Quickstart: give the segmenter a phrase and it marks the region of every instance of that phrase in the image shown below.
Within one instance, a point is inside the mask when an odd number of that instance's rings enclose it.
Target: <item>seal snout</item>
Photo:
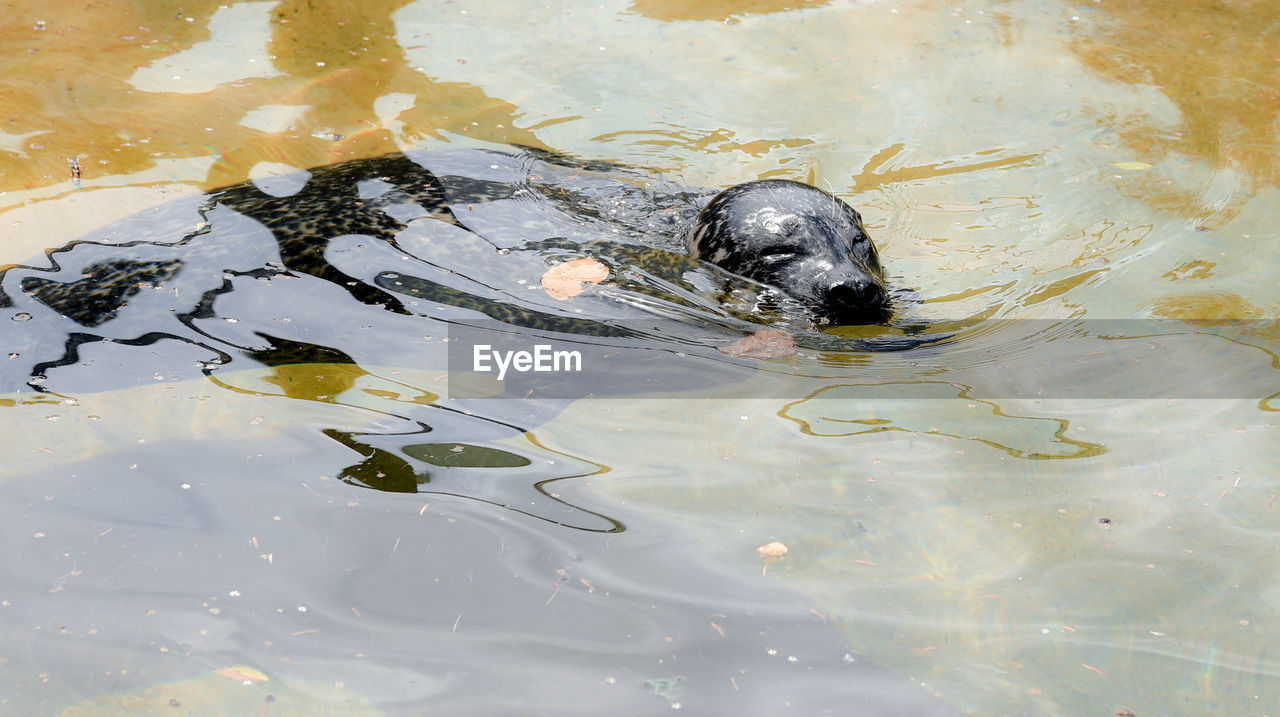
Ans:
[[[887,296],[883,286],[869,277],[859,277],[840,280],[828,286],[823,294],[819,312],[829,318],[839,320],[862,321],[877,321],[883,319],[888,309]]]

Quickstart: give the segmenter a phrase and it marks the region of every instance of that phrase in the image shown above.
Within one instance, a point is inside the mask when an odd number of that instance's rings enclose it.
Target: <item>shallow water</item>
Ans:
[[[944,343],[891,353],[857,350],[867,330],[810,331],[795,358],[734,362],[713,349],[742,328],[695,331],[687,313],[653,339],[702,337],[710,365],[734,378],[713,397],[667,383],[667,398],[451,400],[440,323],[368,307],[335,286],[310,295],[281,280],[244,277],[215,313],[244,323],[191,324],[232,343],[285,322],[320,348],[306,361],[230,364],[206,377],[208,356],[168,344],[93,344],[34,391],[24,385],[39,338],[86,330],[36,317],[0,330],[9,359],[0,413],[5,439],[0,670],[0,714],[53,714],[89,698],[88,714],[122,704],[215,710],[235,699],[307,714],[345,699],[351,712],[508,714],[523,711],[752,713],[795,707],[804,714],[864,701],[872,714],[932,709],[987,714],[1269,714],[1280,704],[1276,641],[1276,297],[1280,13],[1265,3],[1106,3],[624,3],[509,6],[475,3],[194,4],[162,15],[136,8],[13,8],[0,134],[0,261],[42,266],[40,253],[170,199],[188,197],[119,231],[198,225],[198,191],[413,146],[439,150],[516,143],[632,165],[678,186],[709,187],[780,176],[827,186],[860,209],[913,319],[950,334]],[[517,302],[592,319],[636,316],[604,286],[563,305],[540,293],[535,259],[513,255],[511,264],[464,263],[456,281],[528,282]],[[229,255],[245,271],[271,262],[272,242],[240,240],[182,257]],[[211,671],[241,662],[270,678],[232,698]],[[400,259],[354,244],[336,246],[331,261],[353,271]],[[119,329],[135,337],[176,324],[143,312]],[[401,246],[418,259],[461,262],[461,246],[440,257],[408,235]],[[754,548],[777,539],[790,548],[783,559],[762,560]]]

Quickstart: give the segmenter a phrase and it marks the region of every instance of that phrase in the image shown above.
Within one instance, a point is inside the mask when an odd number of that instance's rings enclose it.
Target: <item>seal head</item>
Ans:
[[[731,272],[775,288],[808,306],[820,320],[841,324],[879,323],[888,319],[890,309],[883,271],[875,248],[863,227],[861,216],[844,201],[823,190],[788,180],[766,180],[734,186],[717,195],[699,214],[686,239],[691,254]]]

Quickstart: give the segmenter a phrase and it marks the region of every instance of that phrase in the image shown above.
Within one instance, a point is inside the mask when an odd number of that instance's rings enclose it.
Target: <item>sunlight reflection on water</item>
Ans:
[[[1264,42],[1277,13],[1265,2],[1240,2],[1230,10],[1129,1],[1077,7],[1062,3],[773,3],[734,13],[732,5],[662,2],[526,5],[411,2],[395,12],[351,2],[308,11],[291,3],[197,4],[180,15],[142,7],[68,14],[53,5],[0,31],[14,51],[0,170],[0,252],[17,263],[159,201],[168,181],[208,188],[240,181],[270,166],[311,167],[406,147],[513,142],[632,164],[695,187],[782,176],[827,186],[862,210],[894,283],[918,293],[920,318],[935,323],[991,318],[1275,318],[1278,253],[1274,43]],[[606,516],[617,498],[634,512],[620,557],[588,539],[447,497],[430,533],[487,572],[487,588],[457,561],[441,569],[423,552],[408,562],[456,581],[443,598],[421,573],[366,557],[416,530],[419,506],[318,478],[361,455],[364,479],[404,468],[352,436],[371,428],[364,408],[426,412],[443,387],[416,364],[407,338],[391,369],[360,365],[319,378],[284,369],[214,384],[76,387],[83,410],[45,402],[0,408],[9,441],[6,492],[20,505],[55,505],[22,513],[24,551],[51,525],[72,533],[76,511],[57,508],[85,487],[64,474],[129,476],[133,461],[161,476],[194,473],[233,495],[194,501],[131,487],[158,544],[187,529],[199,545],[237,545],[257,571],[275,510],[312,523],[280,533],[280,556],[350,536],[350,552],[253,578],[272,591],[252,604],[268,616],[313,590],[336,637],[309,635],[333,663],[312,662],[310,679],[341,682],[365,628],[395,632],[438,604],[482,603],[505,575],[492,557],[522,540],[556,557],[519,556],[517,592],[539,606],[559,587],[593,591],[556,571],[653,595],[714,643],[718,597],[695,600],[705,574],[755,576],[798,592],[860,652],[975,714],[1257,713],[1280,701],[1276,641],[1275,400],[1125,400],[1106,397],[1002,400],[870,398],[836,380],[815,400],[592,401],[523,410],[503,444],[512,456],[566,457],[604,472],[554,487]],[[48,625],[30,644],[67,661],[25,665],[22,655],[0,654],[19,682],[37,690],[35,674],[122,669],[98,646],[78,658],[49,645],[62,605],[37,609],[54,583],[73,597],[80,569],[107,588],[137,567],[127,545],[112,553],[100,541],[125,534],[138,504],[80,499],[99,563],[72,552],[23,552],[7,564],[18,580],[0,617],[15,630]],[[145,619],[98,642],[134,645],[137,663],[173,680],[244,654],[266,662],[279,657],[255,632],[294,649],[307,621],[231,612],[241,632],[171,638],[187,624],[162,609],[165,648],[195,657],[191,664],[153,662]],[[204,617],[215,607],[205,593],[238,572],[195,545],[145,558],[173,573],[126,598]],[[379,688],[376,673],[349,682],[383,706],[432,705],[456,678],[444,658],[409,687]],[[594,691],[603,681],[588,668],[605,648],[582,641],[545,673]],[[456,650],[482,673],[485,653],[530,634],[494,610],[488,632]],[[666,550],[685,557],[681,580],[646,584]],[[364,624],[349,617],[395,584],[407,588]],[[449,610],[421,628],[421,640],[445,642],[457,615]],[[782,561],[761,566],[754,548],[773,539],[790,546]],[[1234,347],[1261,361],[1253,377],[1274,384],[1275,354]],[[514,670],[548,655],[524,643],[508,664]],[[695,545],[664,541],[664,525],[680,524]],[[1186,62],[1199,43],[1213,43],[1212,62]],[[465,421],[457,434],[420,443],[469,445]],[[382,666],[417,665],[404,644]],[[348,501],[384,510],[385,531]],[[102,691],[139,685],[113,676],[93,682]],[[376,574],[346,583],[325,566]],[[664,645],[660,623],[635,654]],[[523,603],[505,608],[535,623],[541,615]],[[760,379],[798,394],[782,371]],[[219,457],[204,471],[182,465],[199,455]],[[675,677],[653,666],[633,683]],[[404,324],[378,323],[389,346]],[[107,612],[132,606],[106,589]],[[348,442],[319,437],[317,428],[336,426]],[[68,628],[80,636],[105,626],[81,621]],[[455,517],[466,536],[439,532]],[[465,467],[437,478],[465,482]],[[627,622],[603,615],[602,630]],[[74,188],[70,158],[83,168]]]

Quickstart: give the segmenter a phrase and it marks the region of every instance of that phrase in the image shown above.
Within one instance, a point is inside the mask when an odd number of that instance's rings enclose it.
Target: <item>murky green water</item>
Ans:
[[[1240,319],[1231,340],[1182,335],[1115,343],[1120,356],[1146,357],[1147,343],[1203,366],[1248,366],[1249,389],[1202,398],[1139,399],[1121,374],[1092,374],[1078,393],[972,395],[946,382],[869,393],[854,379],[930,353],[810,357],[760,376],[760,390],[722,399],[629,399],[469,406],[482,420],[442,418],[443,367],[415,362],[423,332],[387,317],[367,359],[176,380],[162,350],[152,366],[127,353],[118,374],[151,379],[2,398],[6,553],[0,590],[0,714],[58,714],[78,701],[117,692],[81,710],[165,708],[317,710],[316,701],[396,714],[507,714],[539,704],[569,714],[669,712],[674,702],[703,714],[829,706],[821,697],[854,699],[867,683],[971,714],[1274,714],[1280,704],[1277,592],[1275,341],[1280,89],[1279,12],[1266,3],[1104,3],[559,3],[519,6],[478,3],[194,3],[178,8],[11,6],[0,119],[0,263],[20,263],[146,207],[246,179],[404,149],[516,143],[642,167],[683,185],[716,187],[768,176],[828,186],[862,211],[893,281],[918,293],[921,320],[964,329],[951,351],[998,377],[1006,354],[1041,348],[1047,340],[989,333],[985,319],[1097,322],[1108,319]],[[529,467],[438,467],[427,495],[370,491],[339,480],[396,477],[360,437],[400,426],[391,416],[433,424],[418,445],[486,444],[531,461]],[[271,678],[231,697],[213,669],[244,662]],[[776,539],[790,548],[782,560],[762,561],[755,548]],[[294,316],[326,346],[325,317]]]

